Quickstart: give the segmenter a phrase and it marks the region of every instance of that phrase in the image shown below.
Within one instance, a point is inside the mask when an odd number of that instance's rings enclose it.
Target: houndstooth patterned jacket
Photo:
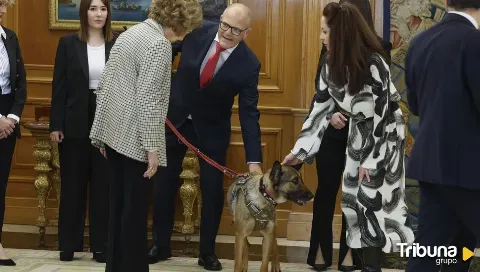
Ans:
[[[120,35],[112,49],[104,70],[97,91],[97,105],[94,122],[90,134],[93,146],[100,147],[108,146],[124,156],[143,162],[148,162],[147,151],[158,151],[159,166],[166,166],[165,120],[168,108],[170,92],[172,51],[171,44],[165,37],[161,26],[151,19],[147,20],[132,27]]]

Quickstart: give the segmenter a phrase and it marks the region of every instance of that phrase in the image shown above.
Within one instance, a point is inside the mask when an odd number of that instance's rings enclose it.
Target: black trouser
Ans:
[[[457,254],[457,262],[449,265],[443,264],[441,271],[444,272],[468,272],[473,257],[466,261],[463,261],[462,254],[460,254],[465,246],[471,250],[476,249],[476,240],[474,235],[469,229],[462,225],[460,229],[456,235],[453,239],[450,244],[456,247],[459,254]]]
[[[113,179],[110,188],[110,213],[109,230],[106,270],[108,272],[142,272],[149,271],[148,256],[147,226],[148,214],[148,197],[151,180],[142,177],[147,169],[147,163],[142,162],[131,159],[106,146],[108,161],[113,175]]]
[[[337,194],[340,187],[345,164],[346,138],[339,138],[325,135],[322,140],[321,146],[315,158],[318,180],[318,185],[314,199],[313,216],[311,232],[310,245],[307,262],[314,265],[319,245],[321,250],[324,261],[327,266],[332,266],[333,236],[332,231],[332,222],[334,215]],[[342,213],[342,228],[340,240],[339,263],[341,265],[349,249],[346,243],[346,223],[345,218]],[[356,252],[352,250],[353,262],[359,269],[361,266],[361,262],[358,258]]]
[[[180,185],[179,176],[181,172],[183,159],[188,148],[175,137],[170,137],[167,140],[167,167],[159,169],[155,177],[154,192],[154,205],[153,228],[154,243],[163,250],[167,251],[171,251],[170,242],[174,225],[174,219],[175,201]],[[215,240],[219,228],[224,201],[223,177],[223,173],[200,159],[200,188],[202,196],[201,224],[200,229],[200,254],[210,255],[215,253]],[[189,119],[179,129],[180,133],[191,142],[195,143],[196,137],[192,123]],[[221,165],[225,165],[226,157],[226,149],[217,151],[201,150],[209,157]]]
[[[419,223],[415,241],[421,246],[444,246],[449,244],[454,236],[463,228],[467,228],[476,238],[477,246],[480,241],[480,218],[478,215],[478,211],[480,195],[480,190],[474,190],[451,186],[446,186],[424,182],[419,182],[420,189]],[[440,267],[433,258],[416,258],[410,257],[405,271],[412,272],[422,271],[423,272],[438,271]],[[462,255],[462,250],[456,253]]]
[[[3,225],[5,210],[5,206],[6,190],[10,172],[12,159],[14,153],[17,136],[15,130],[6,138],[0,139],[0,243]],[[13,95],[2,95],[0,90],[0,113],[6,118],[13,103]]]
[[[90,252],[105,252],[108,238],[108,219],[109,203],[108,198],[109,186],[112,176],[106,159],[100,154],[99,149],[92,146],[90,139],[86,138],[77,139],[65,138],[59,145],[59,151],[61,183],[61,192],[59,214],[59,224],[58,228],[59,246],[59,251],[78,252],[83,251],[83,243],[87,198],[87,194],[89,199],[89,226]],[[95,96],[90,90],[89,125],[89,129],[91,127],[95,111]]]

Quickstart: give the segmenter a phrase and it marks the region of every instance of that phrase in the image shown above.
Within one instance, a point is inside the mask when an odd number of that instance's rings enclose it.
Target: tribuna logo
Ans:
[[[421,246],[417,243],[413,243],[410,247],[407,243],[399,243],[398,246],[400,246],[400,256],[408,258],[410,257],[417,258],[432,258],[436,260],[437,265],[445,264],[449,265],[457,262],[457,248],[454,246]]]

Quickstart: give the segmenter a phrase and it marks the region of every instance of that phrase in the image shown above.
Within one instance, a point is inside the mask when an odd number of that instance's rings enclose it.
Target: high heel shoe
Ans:
[[[307,264],[311,266],[314,270],[319,271],[324,271],[328,269],[328,268],[327,264],[315,264],[314,262],[308,261]]]
[[[0,266],[16,266],[16,264],[13,260],[9,259],[0,259]]]

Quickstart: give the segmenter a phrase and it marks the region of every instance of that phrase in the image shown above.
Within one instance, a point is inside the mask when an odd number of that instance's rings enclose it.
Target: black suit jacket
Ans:
[[[348,137],[348,122],[345,127],[341,129],[335,129],[330,123],[325,132],[325,136],[332,137],[337,139],[344,140]],[[325,45],[323,45],[321,51],[319,59],[318,64],[315,81],[314,84],[317,85],[320,78],[321,69],[323,64],[326,59],[327,53],[327,49]],[[391,62],[391,54],[392,44],[389,42],[384,40],[380,37],[378,37],[380,41],[385,52],[385,56],[386,58],[385,60],[390,66]],[[313,108],[314,100],[315,102],[315,96],[312,100],[309,112],[311,112]],[[346,118],[348,119],[348,115]]]
[[[71,34],[61,38],[58,44],[56,55],[52,87],[52,94],[50,124],[50,131],[62,131],[66,138],[89,138],[88,120],[89,96],[89,74],[87,44],[79,39],[77,34]],[[107,62],[114,41],[110,41],[105,43],[105,53]]]
[[[259,119],[260,114],[257,108],[259,96],[257,87],[261,64],[255,55],[248,47],[245,42],[241,41],[207,86],[200,88],[200,71],[201,65],[217,33],[218,24],[209,23],[204,21],[204,25],[186,36],[183,42],[174,44],[173,51],[174,56],[181,51],[181,56],[177,71],[173,77],[171,89],[168,118],[172,123],[178,127],[187,119],[189,114],[191,114],[198,140],[198,147],[206,151],[221,154],[226,151],[230,142],[232,107],[236,96],[238,95],[239,115],[247,162],[262,162]]]
[[[419,126],[405,176],[421,181],[444,185],[480,190],[480,181],[477,170],[480,164],[480,61],[480,31],[465,17],[455,14],[447,14],[442,21],[417,36],[411,41],[406,58],[406,80],[408,104],[412,113],[419,116]]]
[[[8,54],[10,69],[10,76],[11,94],[13,95],[14,99],[13,105],[9,111],[8,110],[9,114],[13,114],[21,118],[26,100],[27,95],[26,84],[26,72],[25,70],[18,39],[15,33],[11,30],[2,26],[6,34],[6,40],[2,37],[6,50]],[[15,133],[19,139],[21,135],[19,124],[15,128]]]

